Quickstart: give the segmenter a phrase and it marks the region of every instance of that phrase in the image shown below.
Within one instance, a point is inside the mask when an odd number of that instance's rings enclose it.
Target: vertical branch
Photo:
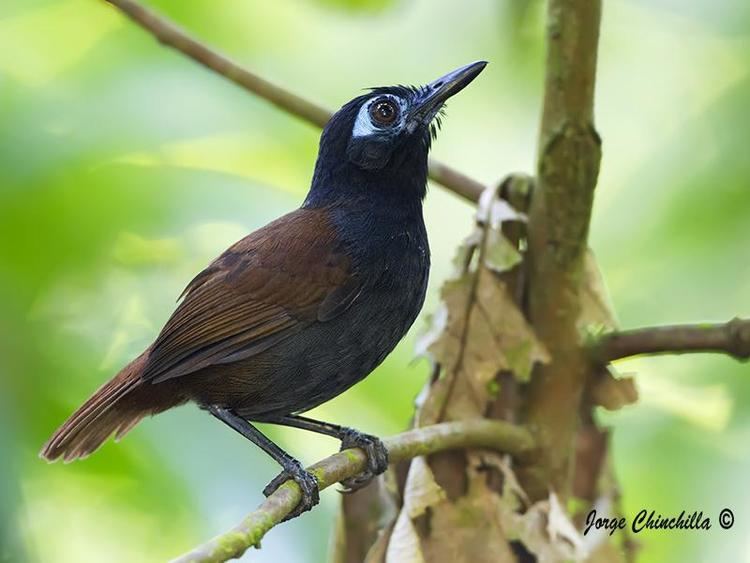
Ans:
[[[601,0],[549,0],[548,9],[546,78],[537,170],[538,184],[532,198],[529,220],[529,315],[537,333],[552,356],[551,362],[538,369],[530,386],[526,416],[542,445],[539,462],[525,475],[526,485],[532,496],[543,498],[551,487],[564,497],[569,489],[574,438],[578,423],[579,405],[588,367],[576,328],[580,307],[578,293],[581,279],[594,191],[601,157],[600,140],[594,128],[593,117],[594,88],[601,5]]]

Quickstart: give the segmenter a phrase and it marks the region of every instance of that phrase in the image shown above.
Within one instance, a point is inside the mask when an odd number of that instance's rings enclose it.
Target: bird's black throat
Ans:
[[[370,270],[374,267],[393,267],[415,252],[426,258],[423,267],[429,267],[429,251],[421,204],[426,194],[428,167],[428,155],[431,139],[429,129],[426,128],[390,141],[395,145],[384,165],[376,169],[363,168],[350,158],[352,143],[371,141],[352,138],[352,130],[355,118],[360,106],[369,96],[362,96],[349,103],[334,115],[323,131],[311,187],[303,207],[327,209],[341,238],[358,269]]]
[[[321,135],[319,151],[310,189],[304,207],[319,207],[344,205],[348,202],[366,199],[373,205],[385,205],[394,208],[404,206],[406,212],[419,208],[426,194],[426,185],[428,169],[428,157],[431,141],[429,129],[424,128],[411,134],[403,134],[388,141],[391,146],[388,157],[378,169],[365,168],[351,159],[352,145],[378,142],[368,138],[357,139],[352,137],[352,130],[358,109],[368,96],[362,96],[347,104],[332,117]]]

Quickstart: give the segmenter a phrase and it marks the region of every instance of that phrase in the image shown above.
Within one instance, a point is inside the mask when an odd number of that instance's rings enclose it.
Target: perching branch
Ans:
[[[728,354],[739,360],[750,360],[750,319],[735,318],[726,323],[661,326],[622,331],[606,334],[592,346],[592,357],[598,362],[604,363],[641,354],[656,354],[702,352],[716,352]]]
[[[530,433],[521,427],[502,421],[476,420],[463,422],[445,423],[411,430],[384,440],[391,463],[452,449],[467,448],[485,448],[521,456],[533,450],[534,442]],[[235,527],[173,561],[173,563],[217,563],[240,557],[250,546],[258,546],[264,535],[284,518],[297,504],[301,497],[298,485],[292,481],[287,481]],[[358,449],[350,449],[331,456],[313,465],[308,469],[316,476],[321,490],[364,471],[366,460],[365,453]]]
[[[156,38],[159,42],[176,50],[248,91],[268,101],[277,107],[314,125],[322,127],[327,123],[331,115],[329,110],[284,89],[262,78],[190,36],[166,18],[132,0],[104,0],[125,14],[133,21]],[[485,188],[483,184],[440,162],[430,158],[429,175],[432,180],[468,200],[476,203]]]

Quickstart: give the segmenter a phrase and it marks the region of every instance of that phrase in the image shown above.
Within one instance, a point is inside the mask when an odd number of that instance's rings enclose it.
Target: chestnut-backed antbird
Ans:
[[[178,306],[152,345],[97,391],[55,433],[41,451],[44,458],[71,460],[89,455],[113,434],[119,438],[145,417],[192,401],[260,447],[284,468],[263,492],[268,495],[289,478],[299,483],[303,497],[290,518],[311,507],[318,502],[318,482],[301,464],[260,432],[252,422],[271,423],[299,428],[339,438],[342,448],[361,447],[369,457],[365,473],[343,483],[345,490],[355,490],[388,467],[387,452],[379,439],[352,429],[306,418],[298,415],[336,396],[364,378],[383,361],[410,328],[423,305],[431,262],[422,210],[428,171],[428,154],[445,101],[468,85],[483,69],[487,62],[476,62],[456,70],[423,87],[378,87],[344,105],[329,121],[322,134],[311,187],[303,205],[235,243],[189,283]]]

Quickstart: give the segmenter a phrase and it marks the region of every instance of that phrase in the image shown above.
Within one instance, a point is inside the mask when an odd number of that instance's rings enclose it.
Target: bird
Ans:
[[[342,482],[344,492],[356,491],[388,468],[388,453],[381,439],[352,428],[305,418],[303,413],[339,395],[368,375],[385,359],[414,323],[424,303],[430,268],[430,254],[422,206],[427,191],[428,153],[439,128],[446,101],[473,81],[485,68],[487,61],[476,61],[453,71],[424,86],[373,87],[341,107],[323,128],[309,192],[300,207],[262,227],[231,246],[190,281],[178,299],[178,305],[153,343],[90,397],[54,433],[39,453],[43,459],[70,461],[88,456],[112,435],[118,440],[144,418],[192,402],[258,446],[281,466],[282,472],[262,491],[267,497],[288,479],[297,482],[303,494],[288,520],[312,508],[319,500],[318,482],[302,464],[263,434],[254,423],[283,425],[331,436],[340,441],[341,449],[360,448],[367,454],[367,466],[361,474]]]

